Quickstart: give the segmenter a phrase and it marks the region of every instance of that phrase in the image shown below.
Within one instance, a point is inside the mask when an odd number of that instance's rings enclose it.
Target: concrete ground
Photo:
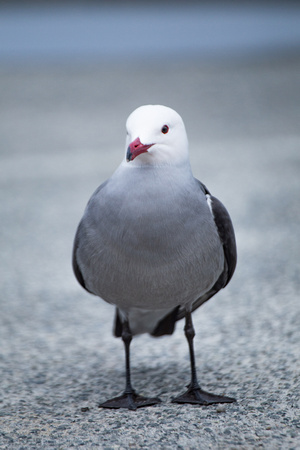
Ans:
[[[290,57],[204,64],[186,61],[123,65],[52,65],[27,68],[2,66],[0,70],[1,233],[0,368],[1,408],[0,449],[68,449],[73,447],[111,449],[147,448],[160,449],[296,449],[300,447],[299,396],[300,246],[299,231],[300,209],[300,58],[295,55]],[[237,403],[221,408],[170,404],[171,398],[181,392],[189,380],[189,358],[181,320],[173,336],[156,339],[146,336],[137,337],[132,344],[133,383],[139,393],[160,395],[163,404],[135,411],[98,409],[98,403],[122,392],[124,382],[123,343],[112,336],[113,308],[82,290],[73,276],[70,263],[73,237],[87,200],[98,185],[110,175],[123,157],[125,119],[135,107],[148,103],[160,103],[173,107],[183,116],[189,137],[191,158],[194,174],[205,183],[212,193],[224,202],[231,214],[236,231],[239,258],[236,273],[228,287],[194,313],[196,355],[200,381],[204,389],[236,397]]]

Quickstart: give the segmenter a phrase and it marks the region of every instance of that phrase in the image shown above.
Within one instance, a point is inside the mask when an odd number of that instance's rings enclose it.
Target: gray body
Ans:
[[[173,322],[183,317],[183,310],[193,310],[226,285],[233,273],[236,259],[234,233],[228,213],[221,203],[212,197],[201,183],[193,177],[188,161],[185,165],[165,167],[147,165],[140,167],[125,167],[124,162],[117,170],[91,197],[77,231],[74,244],[73,263],[75,273],[79,281],[88,291],[117,306],[121,318],[128,318],[133,334],[146,332],[153,333],[160,320],[176,309]]]

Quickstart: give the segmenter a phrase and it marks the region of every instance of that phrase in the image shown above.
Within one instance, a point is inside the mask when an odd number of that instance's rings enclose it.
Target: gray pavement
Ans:
[[[300,57],[293,56],[283,59],[203,64],[185,60],[158,64],[56,65],[0,69],[0,135],[1,230],[0,371],[0,449],[102,448],[107,449],[151,448],[156,449],[296,449],[300,447],[299,397],[300,245],[299,233],[300,161]],[[74,279],[70,262],[73,236],[87,200],[96,187],[110,175],[123,157],[125,119],[134,108],[145,103],[163,103],[176,109],[184,119],[190,140],[191,159],[194,172],[229,209],[236,229],[239,259],[236,273],[228,287],[194,314],[197,364],[202,388],[236,397],[238,401],[223,408],[170,404],[171,397],[182,391],[189,378],[188,351],[180,321],[173,336],[158,339],[142,336],[134,339],[132,347],[133,383],[141,393],[159,395],[163,401],[161,405],[132,412],[125,410],[99,410],[98,403],[123,390],[124,378],[122,341],[112,337],[113,308],[99,299],[84,292]]]

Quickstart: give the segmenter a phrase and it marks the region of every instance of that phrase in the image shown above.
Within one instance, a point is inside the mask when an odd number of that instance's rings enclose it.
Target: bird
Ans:
[[[125,408],[132,410],[161,403],[160,397],[144,397],[136,392],[131,383],[130,346],[133,336],[146,333],[154,337],[173,334],[177,320],[185,319],[184,333],[188,344],[190,359],[191,379],[186,391],[171,401],[180,404],[188,403],[204,405],[235,402],[235,398],[210,393],[199,387],[194,348],[195,331],[191,313],[212,297],[228,284],[235,270],[237,259],[235,234],[231,219],[224,205],[208,191],[205,185],[193,176],[189,158],[188,139],[184,123],[180,115],[170,107],[150,104],[138,107],[129,116],[126,123],[126,142],[123,160],[111,177],[98,187],[89,200],[75,235],[72,261],[74,274],[82,287],[90,293],[115,306],[114,335],[122,338],[125,351],[125,368],[126,380],[123,394],[101,403],[100,407],[114,409]]]

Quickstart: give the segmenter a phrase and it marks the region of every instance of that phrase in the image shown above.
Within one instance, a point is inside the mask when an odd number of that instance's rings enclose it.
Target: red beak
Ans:
[[[139,138],[136,138],[128,147],[126,157],[127,162],[132,161],[139,155],[148,151],[148,150],[153,144],[146,145],[142,144]]]

